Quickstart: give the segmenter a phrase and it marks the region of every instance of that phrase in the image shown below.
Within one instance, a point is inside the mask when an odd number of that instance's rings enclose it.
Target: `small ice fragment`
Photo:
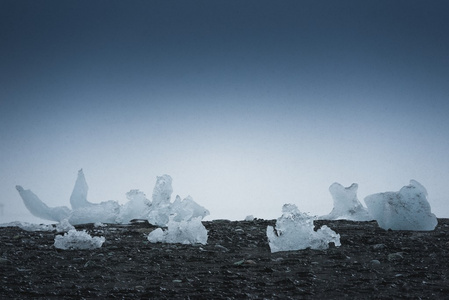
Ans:
[[[296,206],[292,204],[285,204],[282,209],[283,215],[277,219],[275,229],[271,226],[267,226],[267,235],[271,252],[287,251],[304,249],[308,248],[322,250],[329,248],[329,243],[333,242],[336,246],[340,246],[340,235],[336,233],[325,225],[316,231],[314,231],[314,218],[305,213],[300,212]]]
[[[14,222],[4,223],[0,224],[0,227],[18,227],[26,231],[50,231],[50,232],[55,230],[54,226],[50,224],[35,224],[26,222],[16,221],[12,221]]]
[[[69,223],[68,219],[64,219],[56,225],[56,231],[59,232],[67,232],[71,230],[75,229],[75,227]]]
[[[438,222],[436,216],[431,212],[431,208],[427,198],[427,190],[417,181],[411,179],[410,185],[402,187],[399,192],[391,192],[379,193],[368,196],[364,199],[370,213],[378,223],[380,227],[386,230],[390,229],[395,230],[406,230],[429,231],[434,230]]]
[[[249,215],[245,217],[245,221],[253,221],[255,219],[253,215]]]
[[[59,249],[67,250],[82,249],[93,249],[100,248],[105,241],[105,237],[93,237],[88,234],[85,230],[79,231],[73,229],[63,235],[57,235],[55,238],[54,246]]]

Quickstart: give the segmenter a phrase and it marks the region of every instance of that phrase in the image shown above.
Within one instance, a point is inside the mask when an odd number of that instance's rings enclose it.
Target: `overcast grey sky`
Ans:
[[[125,203],[125,193],[131,189],[140,189],[150,197],[157,175],[172,175],[174,192],[183,198],[188,195],[211,211],[211,218],[241,219],[250,214],[263,218],[278,218],[283,203],[294,203],[303,211],[321,215],[331,212],[333,202],[327,188],[335,181],[347,186],[354,182],[359,183],[359,200],[372,193],[398,190],[414,178],[427,188],[433,212],[439,217],[449,217],[448,197],[449,187],[449,5],[447,1],[213,1],[2,1],[0,6],[0,202],[4,204],[4,219],[15,214],[29,216],[15,188],[17,184],[33,191],[50,206],[68,205],[78,169],[83,168],[90,188],[88,200],[97,202],[113,199]]]

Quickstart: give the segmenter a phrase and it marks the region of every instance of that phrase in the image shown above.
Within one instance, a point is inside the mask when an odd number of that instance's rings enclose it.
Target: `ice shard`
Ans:
[[[364,199],[370,213],[378,223],[380,227],[386,230],[406,230],[427,231],[434,230],[438,222],[436,216],[431,212],[431,208],[427,198],[427,189],[418,182],[414,180],[410,180],[410,184],[401,188],[399,192],[391,192],[379,193],[368,196]]]
[[[78,170],[78,175],[70,198],[70,202],[72,209],[76,209],[85,207],[89,207],[92,203],[88,202],[87,200],[88,186],[82,169]]]
[[[98,203],[92,203],[87,200],[88,186],[82,169],[80,169],[70,198],[70,202],[73,210],[69,218],[69,222],[74,225],[99,222],[106,223],[116,223],[120,212],[120,206],[118,202],[111,200]]]
[[[333,209],[328,215],[320,216],[319,219],[333,220],[342,219],[357,221],[366,221],[373,220],[368,211],[360,202],[357,197],[358,184],[354,183],[350,186],[345,188],[345,187],[338,183],[334,183],[328,188],[331,194],[333,199]]]
[[[16,188],[20,195],[27,209],[35,216],[44,219],[59,222],[69,217],[71,212],[69,208],[65,206],[51,207],[48,206],[42,201],[30,190],[26,190],[22,187],[18,185]]]
[[[152,205],[156,207],[162,207],[170,204],[170,201],[171,195],[173,191],[172,184],[172,180],[171,176],[167,175],[161,175],[163,176],[158,176],[157,179],[155,186],[153,190],[152,200]]]

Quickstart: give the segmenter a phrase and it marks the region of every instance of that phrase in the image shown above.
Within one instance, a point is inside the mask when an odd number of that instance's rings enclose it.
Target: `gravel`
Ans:
[[[325,224],[341,235],[341,247],[332,246],[326,250],[305,250],[271,253],[266,236],[266,227],[275,225],[275,220],[254,219],[253,221],[238,221],[218,220],[203,222],[208,231],[209,237],[207,245],[192,245],[149,243],[146,237],[155,227],[145,222],[138,222],[128,225],[117,225],[109,224],[105,227],[95,227],[92,223],[75,227],[79,230],[84,229],[93,236],[103,236],[107,239],[101,248],[93,250],[61,250],[54,247],[55,232],[30,232],[14,227],[0,228],[0,299],[194,299],[331,299],[347,298],[380,299],[403,298],[427,299],[446,298],[449,294],[449,219],[438,219],[439,223],[434,231],[426,232],[400,231],[386,231],[378,227],[376,222],[330,221],[314,221],[317,228]]]

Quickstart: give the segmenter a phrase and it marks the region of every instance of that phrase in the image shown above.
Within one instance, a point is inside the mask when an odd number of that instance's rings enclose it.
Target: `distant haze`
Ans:
[[[359,184],[358,199],[377,192],[397,191],[413,178],[427,188],[432,211],[439,217],[449,217],[449,40],[449,5],[447,1],[203,1],[36,1],[7,0],[0,3],[0,201],[4,205],[0,223],[13,219],[36,220],[27,211],[14,186],[19,185],[31,190],[50,206],[70,206],[69,199],[79,169],[83,168],[89,188],[88,200],[98,202],[113,199],[125,204],[125,193],[132,189],[141,189],[150,199],[157,175],[172,175],[174,195],[189,196],[212,212],[209,218],[243,219],[248,215],[268,219],[280,217],[283,203],[295,203],[300,210],[317,215],[328,214],[333,206],[328,187],[335,181],[347,186],[355,182]]]

